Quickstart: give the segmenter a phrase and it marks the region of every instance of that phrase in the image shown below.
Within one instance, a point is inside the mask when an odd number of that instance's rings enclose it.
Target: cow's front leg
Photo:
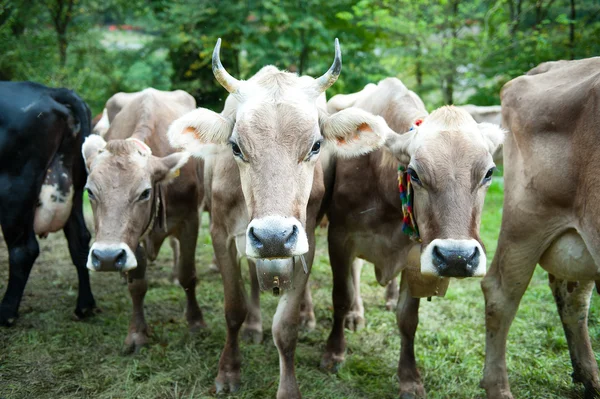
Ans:
[[[0,326],[9,326],[13,324],[18,316],[18,311],[25,286],[34,263],[39,253],[39,246],[33,230],[33,222],[31,219],[28,224],[22,225],[20,223],[10,227],[3,225],[3,232],[9,252],[9,276],[7,289],[0,305]]]
[[[179,269],[181,249],[180,248],[180,241],[173,236],[169,236],[169,244],[172,250],[173,256],[173,266],[171,279],[175,284],[179,284]]]
[[[396,308],[399,296],[399,289],[398,285],[397,278],[393,278],[386,287],[385,293],[386,309],[390,311]]]
[[[184,221],[178,237],[180,251],[178,257],[179,263],[177,268],[179,284],[183,287],[186,295],[186,317],[190,330],[194,332],[206,327],[202,312],[197,301],[195,293],[197,281],[195,262],[195,252],[198,233],[199,223],[197,214],[192,214]]]
[[[68,242],[68,246],[71,258],[78,274],[78,296],[74,315],[78,320],[94,314],[96,311],[96,304],[91,290],[88,270],[86,266],[89,249],[89,244],[91,236],[85,224],[82,206],[82,193],[79,189],[74,195],[73,200],[73,206],[68,220],[63,229],[66,238]]]
[[[333,326],[327,341],[325,352],[322,358],[321,367],[328,371],[336,372],[343,361],[345,357],[346,342],[344,332],[344,326],[345,318],[351,309],[354,299],[354,288],[351,273],[352,257],[350,249],[345,246],[345,238],[343,235],[334,233],[331,224],[328,237],[329,253],[333,277],[333,283],[332,300],[334,309],[333,322]]]
[[[248,312],[243,327],[242,337],[247,341],[257,344],[262,342],[263,336],[262,320],[260,306],[260,290],[256,268],[256,263],[248,258],[248,263],[251,285],[251,292],[250,299],[248,302]]]
[[[402,276],[402,278],[396,312],[397,323],[401,336],[401,348],[398,369],[397,373],[400,385],[400,399],[406,399],[425,398],[425,390],[422,383],[421,378],[416,366],[416,361],[414,351],[414,341],[416,332],[418,325],[418,314],[420,299],[412,297],[408,284],[408,280]]]
[[[300,308],[300,323],[306,330],[311,331],[316,327],[316,320],[312,298],[310,283],[308,280],[304,292],[303,299]],[[298,262],[295,263],[298,264]]]
[[[570,282],[558,279],[549,274],[550,284],[557,306],[567,340],[573,369],[573,381],[582,383],[585,387],[585,399],[600,398],[600,389],[598,365],[591,345],[588,329],[588,313],[590,301],[594,285],[593,281]]]
[[[363,302],[360,292],[361,276],[362,267],[364,262],[360,259],[356,258],[352,263],[352,277],[354,292],[354,300],[350,311],[345,318],[345,325],[349,330],[356,331],[364,327],[365,325],[364,309]]]
[[[295,374],[295,352],[297,341],[300,322],[300,308],[303,298],[303,294],[308,276],[304,275],[303,271],[298,274],[296,268],[294,275],[294,288],[285,291],[280,300],[273,321],[272,329],[273,339],[279,353],[280,365],[280,380],[277,395],[277,399],[289,399],[300,398],[301,396]]]
[[[506,345],[508,333],[522,297],[529,283],[539,257],[533,249],[539,247],[540,242],[533,240],[531,242],[524,240],[517,242],[513,241],[509,242],[503,238],[501,233],[497,250],[489,271],[483,279],[481,284],[485,299],[486,313],[486,354],[484,375],[480,385],[486,390],[488,399],[513,399],[509,385],[506,364]]]
[[[213,245],[223,280],[225,316],[227,327],[227,333],[226,342],[219,361],[219,370],[215,382],[217,393],[228,392],[234,392],[240,389],[241,377],[240,371],[241,365],[241,356],[239,346],[239,332],[247,315],[247,304],[237,254],[235,243],[230,242],[228,246],[225,228],[212,226],[211,231]]]
[[[132,300],[133,312],[129,327],[128,335],[125,341],[124,352],[127,353],[139,352],[140,349],[148,343],[148,327],[146,323],[144,315],[143,302],[148,286],[146,276],[146,269],[147,263],[145,251],[139,244],[136,250],[137,267],[127,273],[128,288]]]

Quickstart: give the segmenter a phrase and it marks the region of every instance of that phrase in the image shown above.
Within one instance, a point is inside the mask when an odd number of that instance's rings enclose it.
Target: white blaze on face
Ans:
[[[487,259],[483,249],[477,240],[471,239],[464,240],[444,239],[435,239],[425,247],[421,254],[420,260],[421,266],[421,273],[426,276],[447,277],[481,277],[485,276]]]

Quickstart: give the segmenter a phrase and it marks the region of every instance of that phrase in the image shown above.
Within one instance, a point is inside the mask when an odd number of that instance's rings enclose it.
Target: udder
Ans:
[[[582,238],[576,230],[570,229],[555,240],[544,253],[540,259],[540,265],[548,272],[560,279],[571,281],[586,280],[600,280],[600,265],[596,265]]]
[[[41,237],[46,237],[49,233],[58,231],[64,227],[71,213],[73,195],[74,191],[70,171],[66,169],[60,156],[54,159],[47,171],[40,193],[34,219],[34,232]]]

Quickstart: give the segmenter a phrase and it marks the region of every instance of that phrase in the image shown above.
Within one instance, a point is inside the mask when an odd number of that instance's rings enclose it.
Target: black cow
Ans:
[[[5,295],[0,306],[0,325],[11,325],[17,317],[18,309],[28,277],[39,252],[36,234],[44,238],[49,233],[63,229],[68,242],[70,254],[78,274],[79,292],[75,314],[79,319],[94,312],[95,302],[91,291],[86,263],[89,247],[90,235],[84,223],[82,204],[83,187],[86,181],[86,171],[81,152],[82,143],[91,130],[91,113],[85,102],[70,90],[49,88],[32,82],[0,82],[0,224],[9,252],[9,280]]]

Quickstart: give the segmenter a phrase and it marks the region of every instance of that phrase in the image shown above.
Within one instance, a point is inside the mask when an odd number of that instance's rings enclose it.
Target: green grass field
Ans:
[[[200,279],[197,295],[209,328],[197,335],[189,335],[183,314],[185,301],[182,289],[169,280],[172,264],[170,250],[165,244],[158,260],[149,267],[149,289],[145,304],[147,319],[152,331],[150,346],[135,356],[121,355],[121,346],[126,335],[131,309],[127,288],[118,274],[96,273],[91,276],[93,291],[103,313],[83,322],[72,321],[71,315],[75,305],[77,279],[62,234],[56,234],[41,242],[42,250],[29,281],[21,307],[21,317],[13,328],[0,328],[0,398],[201,398],[213,396],[212,388],[219,356],[225,340],[225,322],[223,312],[223,291],[219,275],[210,273],[207,268],[213,254],[205,216],[197,250],[197,268]],[[394,313],[384,310],[384,289],[377,285],[372,267],[364,267],[362,289],[366,310],[367,326],[357,333],[348,332],[348,358],[337,375],[325,374],[318,366],[332,321],[331,279],[324,230],[319,230],[316,260],[311,277],[317,324],[315,331],[301,333],[296,354],[297,375],[304,398],[397,398],[398,386],[395,377],[400,345]],[[429,398],[482,398],[485,392],[478,387],[484,363],[484,326],[483,297],[478,280],[452,281],[446,297],[421,302],[419,326],[416,343],[417,360]],[[582,398],[583,388],[571,383],[571,368],[566,342],[544,271],[538,268],[522,302],[509,336],[508,366],[512,391],[517,399]],[[261,298],[265,338],[261,345],[243,344],[242,389],[235,398],[271,398],[275,396],[278,382],[278,355],[271,338],[270,327],[277,299],[266,292]],[[496,178],[487,197],[482,226],[482,234],[491,260],[495,250],[502,209],[502,178]],[[590,322],[593,345],[598,348],[600,329],[598,325],[600,299],[594,293]],[[7,251],[2,240],[0,246],[0,291],[5,292],[7,278]]]

